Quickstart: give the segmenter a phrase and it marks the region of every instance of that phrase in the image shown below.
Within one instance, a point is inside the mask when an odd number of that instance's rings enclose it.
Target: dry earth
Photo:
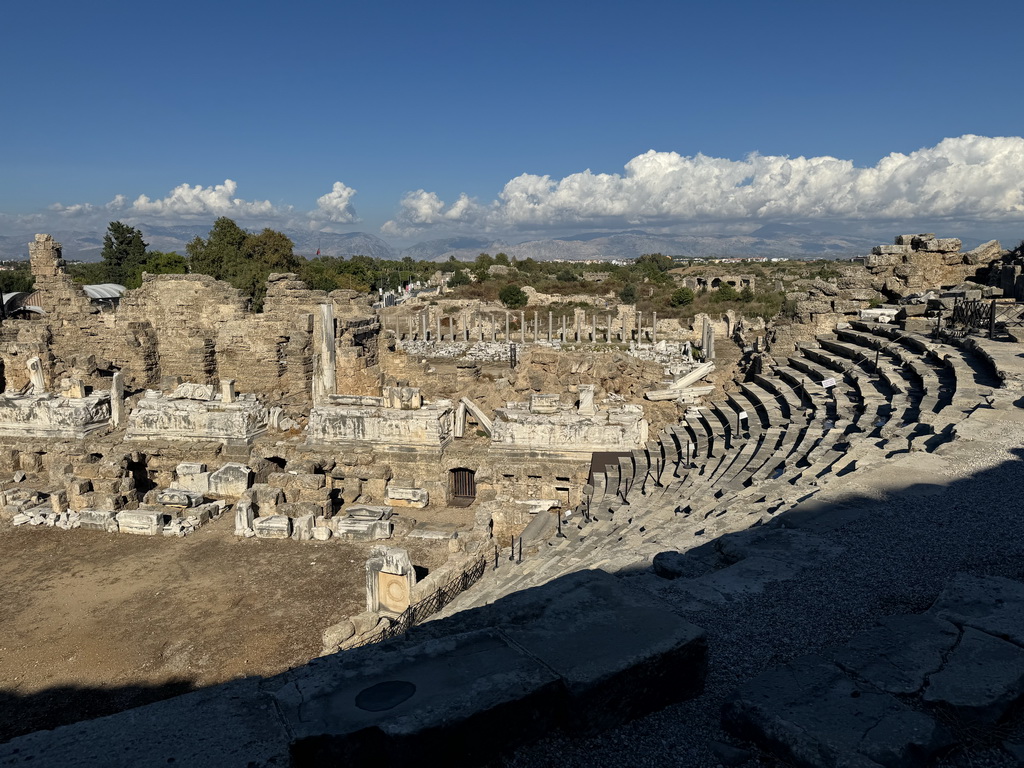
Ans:
[[[365,561],[372,542],[297,542],[235,538],[230,513],[184,539],[0,525],[0,581],[4,592],[0,608],[0,742],[24,733],[106,714],[237,677],[276,674],[319,654],[323,628],[365,608]],[[444,541],[404,540],[415,564],[429,569],[441,564],[448,555]]]

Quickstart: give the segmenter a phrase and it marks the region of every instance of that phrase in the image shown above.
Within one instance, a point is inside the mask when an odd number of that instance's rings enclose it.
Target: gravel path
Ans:
[[[802,571],[795,579],[769,584],[762,594],[739,600],[715,610],[679,613],[709,632],[710,665],[705,693],[698,699],[679,704],[588,740],[560,734],[520,749],[501,764],[516,768],[548,766],[714,766],[723,764],[708,745],[711,740],[736,743],[719,730],[719,710],[726,697],[740,683],[803,654],[841,644],[882,616],[925,611],[955,572],[1024,579],[1024,536],[1020,535],[1024,506],[1019,490],[1024,484],[1024,411],[1011,407],[976,412],[962,432],[967,437],[945,447],[939,456],[911,456],[890,465],[840,489],[830,487],[816,498],[844,500],[852,493],[863,515],[836,529],[814,531],[842,549],[841,553]],[[972,748],[946,757],[943,766],[1013,766],[1019,764],[996,745],[975,744]],[[625,576],[634,584],[651,589],[673,605],[673,583],[644,572]],[[1024,735],[1024,723],[1009,726],[1004,735],[1019,741]],[[756,756],[746,766],[777,764]],[[907,464],[919,466],[929,477],[911,471]]]

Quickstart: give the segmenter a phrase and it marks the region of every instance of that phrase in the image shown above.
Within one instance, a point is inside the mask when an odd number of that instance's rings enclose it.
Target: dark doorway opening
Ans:
[[[476,496],[475,471],[465,468],[455,468],[450,471],[451,485],[452,506],[469,506],[475,500]]]
[[[128,460],[126,468],[128,473],[133,477],[136,491],[143,497],[147,492],[155,488],[157,484],[152,479],[148,470],[146,455],[136,454]]]

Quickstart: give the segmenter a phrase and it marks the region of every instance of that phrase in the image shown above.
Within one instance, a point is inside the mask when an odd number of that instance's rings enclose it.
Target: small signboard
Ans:
[[[740,411],[738,414],[738,419],[742,420],[748,418],[748,415],[746,411]]]
[[[837,383],[835,378],[828,378],[821,381],[821,385],[824,389],[828,389],[834,387]]]

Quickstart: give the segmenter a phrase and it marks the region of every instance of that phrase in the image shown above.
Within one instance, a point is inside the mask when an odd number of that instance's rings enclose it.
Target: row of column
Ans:
[[[560,318],[560,323],[555,323],[554,312],[548,312],[546,328],[542,325],[542,316],[535,310],[532,323],[527,322],[526,312],[519,312],[518,330],[512,328],[512,313],[504,313],[504,329],[502,334],[501,314],[489,313],[473,313],[472,317],[460,323],[454,315],[444,318],[437,314],[432,325],[426,312],[420,314],[417,320],[410,314],[403,319],[397,317],[391,329],[399,339],[435,341],[476,341],[539,342],[543,341],[625,343],[631,340],[657,342],[657,313],[652,311],[651,324],[645,328],[643,324],[643,313],[636,312],[634,326],[630,329],[629,316],[624,314],[620,323],[613,327],[613,315],[608,312],[603,330],[598,327],[598,313],[591,313],[592,321],[588,324],[585,316],[582,324],[574,321],[570,328],[565,315]],[[387,322],[383,321],[384,330],[388,330]]]

